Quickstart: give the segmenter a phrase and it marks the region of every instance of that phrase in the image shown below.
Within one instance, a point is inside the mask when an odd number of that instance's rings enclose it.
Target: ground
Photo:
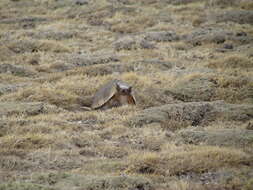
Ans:
[[[251,190],[253,186],[253,1],[247,0],[86,0],[0,0],[0,178],[0,190],[114,190],[118,189],[137,190]],[[88,111],[82,108],[90,105],[92,97],[101,86],[111,79],[120,79],[132,85],[137,102],[137,106],[125,106],[104,111]]]

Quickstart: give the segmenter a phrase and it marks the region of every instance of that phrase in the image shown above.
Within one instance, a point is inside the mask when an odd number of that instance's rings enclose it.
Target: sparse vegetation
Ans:
[[[0,190],[150,190],[251,190],[253,186],[253,149],[253,133],[252,129],[253,117],[253,5],[252,0],[88,0],[0,0],[0,178]],[[103,84],[115,78],[125,81],[132,85],[137,102],[136,106],[124,106],[103,111],[97,110],[87,111],[83,108],[91,105],[93,95]]]

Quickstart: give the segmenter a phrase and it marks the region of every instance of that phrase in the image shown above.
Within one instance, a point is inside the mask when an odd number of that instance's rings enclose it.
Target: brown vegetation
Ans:
[[[0,177],[0,190],[113,190],[117,189],[144,190],[251,190],[253,183],[252,165],[253,151],[252,121],[253,117],[253,42],[252,9],[253,5],[252,0],[72,0],[0,0]],[[129,105],[102,111],[85,111],[84,107],[90,105],[94,93],[104,84],[113,79],[123,80],[132,85],[137,102],[136,106]]]

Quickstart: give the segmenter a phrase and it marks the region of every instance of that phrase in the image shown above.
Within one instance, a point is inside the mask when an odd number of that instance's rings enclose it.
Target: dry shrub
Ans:
[[[144,136],[143,143],[143,148],[150,151],[160,151],[161,147],[164,142],[164,139],[159,137],[149,136],[145,137]]]
[[[206,16],[205,15],[201,15],[196,17],[195,17],[192,22],[192,24],[194,27],[198,27],[199,26],[205,22],[206,22]]]
[[[253,2],[250,0],[242,0],[240,3],[240,7],[243,9],[249,10],[253,10]]]
[[[152,153],[148,152],[147,153],[137,154],[130,155],[128,161],[129,159],[129,165],[126,171],[128,173],[132,173],[147,174],[151,175],[153,174],[160,175],[164,175],[166,171],[166,164],[167,164],[161,156],[156,153]]]
[[[80,100],[77,96],[70,92],[66,90],[64,90],[56,89],[49,85],[45,85],[41,87],[31,87],[19,90],[18,92],[9,94],[5,96],[2,96],[1,100],[23,101],[42,102],[47,102],[54,105],[65,108],[72,108],[72,106],[78,104]]]
[[[145,130],[140,129],[136,129],[138,130],[131,132],[134,134],[138,133],[143,135],[139,137],[138,136],[136,141],[139,146],[143,149],[147,151],[154,151],[159,152],[161,149],[162,145],[166,142],[167,142],[167,138],[165,137],[164,132],[161,128],[159,124],[151,124],[147,126],[146,125]],[[130,138],[133,139],[135,138]]]
[[[102,142],[102,140],[98,135],[91,133],[87,132],[87,133],[76,134],[71,137],[71,140],[74,145],[80,148],[87,147],[94,147],[98,145],[98,144]]]
[[[152,106],[157,105],[160,103],[163,98],[162,92],[159,88],[155,88],[155,84],[154,78],[150,77],[151,76],[137,75],[139,74],[132,72],[128,72],[130,73],[124,73],[121,77],[122,80],[126,81],[131,85],[133,86],[133,91],[136,97],[138,107],[148,107]],[[165,99],[168,97],[164,97]]]
[[[175,120],[177,119],[172,119],[161,123],[161,127],[166,130],[175,131],[180,129],[185,128],[191,125],[191,122],[182,120],[181,119]]]
[[[173,46],[176,50],[180,50],[183,51],[189,49],[189,45],[184,42],[177,42],[176,43],[175,42]]]
[[[195,3],[199,2],[201,0],[167,0],[166,2],[169,4],[180,6],[180,5],[184,5],[188,4]]]
[[[75,75],[66,77],[56,82],[55,87],[58,90],[65,90],[79,96],[87,96],[94,95],[96,91],[100,88],[105,84],[111,80],[116,79],[122,80],[127,82],[128,84],[133,86],[133,90],[136,90],[141,87],[145,86],[150,85],[150,79],[147,78],[136,74],[137,73],[130,72],[126,72],[128,73],[124,73],[121,75],[112,75],[100,76],[92,77],[85,75]]]
[[[5,148],[10,150],[17,149],[23,149],[28,151],[46,147],[49,147],[50,145],[53,141],[53,137],[49,135],[40,134],[36,133],[37,134],[27,134],[23,136],[13,135],[8,135],[3,137],[0,143],[2,147],[6,147]]]
[[[252,84],[253,84],[251,79],[246,77],[242,75],[236,76],[229,76],[225,75],[225,76],[222,75],[220,76],[215,77],[215,84],[216,82],[218,88],[216,90],[216,98],[218,99],[222,99],[232,103],[239,102],[247,102],[251,100],[252,103]]]
[[[115,32],[124,33],[131,33],[143,31],[146,28],[154,26],[156,22],[154,18],[149,14],[144,14],[134,17],[130,17],[125,15],[121,13],[116,13],[113,17],[107,20],[111,25],[111,31]]]
[[[183,174],[189,172],[200,173],[212,170],[216,170],[221,167],[229,166],[238,167],[244,164],[249,164],[251,159],[249,155],[241,151],[229,148],[224,148],[208,146],[197,146],[190,149],[192,150],[174,152],[170,152],[161,155],[153,153],[149,153],[134,155],[129,156],[129,164],[127,171],[129,172],[146,174],[169,175],[178,175]]]
[[[24,182],[10,182],[8,183],[4,183],[0,184],[0,189],[3,190],[16,190],[14,189],[25,190],[29,189],[36,190],[53,190],[55,189],[48,186],[40,185],[32,183]]]
[[[49,40],[43,40],[39,41],[39,46],[38,50],[41,51],[49,51],[57,53],[64,52],[71,52],[70,48],[57,41]]]
[[[1,45],[0,48],[0,53],[1,51],[0,57],[0,61],[5,61],[9,60],[12,55],[13,57],[13,53],[8,47]]]
[[[240,55],[232,55],[234,56],[224,57],[226,58],[221,58],[216,61],[214,61],[210,62],[207,66],[211,68],[220,68],[225,70],[229,68],[238,68],[243,69],[252,68],[253,66],[253,60],[242,56]]]
[[[104,78],[100,77],[100,81],[99,78],[93,78],[83,75],[85,76],[79,75],[73,75],[75,76],[70,76],[60,79],[62,80],[57,81],[55,85],[56,89],[63,89],[72,93],[81,96],[79,95],[85,96],[89,95],[93,95],[104,82],[105,84],[107,80]]]
[[[217,61],[213,61],[208,64],[207,66],[211,68],[217,69],[218,71],[222,72],[222,74],[211,76],[212,80],[215,84],[217,88],[216,91],[216,99],[222,99],[232,103],[239,102],[248,102],[248,104],[251,98],[252,100],[252,80],[250,76],[251,74],[251,69],[253,66],[253,60],[249,58],[245,57],[241,55],[234,55],[227,57],[218,59]]]
[[[100,146],[96,148],[98,154],[101,156],[108,158],[122,158],[128,155],[128,149],[124,147],[114,146],[109,144],[105,144],[105,145]]]
[[[215,80],[218,86],[224,88],[242,88],[244,86],[249,86],[251,84],[250,79],[245,77],[239,76],[228,76],[224,75],[226,76],[221,76],[216,78],[216,80]]]
[[[206,1],[206,6],[209,7],[213,7],[226,8],[234,6],[238,5],[237,4],[237,0],[210,0]]]
[[[182,180],[174,180],[176,181],[172,181],[167,185],[169,186],[168,190],[207,190],[200,184],[198,184],[190,181]]]
[[[24,53],[29,52],[31,53],[41,51],[58,53],[63,52],[70,52],[70,50],[68,47],[57,41],[51,40],[34,40],[23,38],[25,39],[14,41],[9,43],[7,47],[13,52],[18,54],[20,53]]]
[[[192,150],[172,153],[169,153],[168,157],[166,158],[169,166],[168,171],[170,175],[172,175],[189,172],[194,172],[199,173],[212,170],[215,170],[221,167],[228,166],[238,167],[239,165],[249,163],[251,158],[246,154],[242,151],[230,148],[222,148],[218,147],[206,146],[200,147],[198,146]]]

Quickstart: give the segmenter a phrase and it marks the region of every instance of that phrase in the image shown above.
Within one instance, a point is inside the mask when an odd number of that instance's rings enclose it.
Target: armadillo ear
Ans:
[[[119,90],[121,89],[118,83],[116,83],[116,87],[117,91],[121,91]]]

